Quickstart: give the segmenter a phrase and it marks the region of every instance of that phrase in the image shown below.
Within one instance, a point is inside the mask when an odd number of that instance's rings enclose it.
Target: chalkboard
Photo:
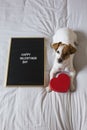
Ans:
[[[7,75],[6,86],[12,86],[16,85],[14,86],[20,85],[24,86],[33,85],[44,85],[44,38],[12,38],[11,41],[11,43],[8,61],[8,66]]]

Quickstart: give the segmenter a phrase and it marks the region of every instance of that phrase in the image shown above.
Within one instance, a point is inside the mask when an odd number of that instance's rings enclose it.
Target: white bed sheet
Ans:
[[[79,0],[79,2],[74,0],[17,0],[0,0],[0,58],[0,114],[0,130],[54,130],[87,130],[87,73],[87,57],[86,59],[87,53],[87,26],[86,24],[87,18],[86,14],[87,10],[86,6],[87,2],[86,0]],[[45,37],[45,41],[46,55],[47,56],[45,68],[45,76],[46,74],[45,82],[46,86],[49,81],[49,72],[52,65],[53,59],[52,51],[50,47],[50,43],[52,42],[52,37],[56,30],[61,27],[65,27],[65,26],[69,27],[73,29],[77,32],[79,45],[78,47],[78,51],[75,58],[75,66],[77,71],[77,75],[76,79],[77,83],[77,91],[71,94],[69,93],[61,94],[63,93],[57,93],[53,92],[49,94],[46,93],[45,89],[41,87],[35,88],[21,88],[19,85],[18,88],[5,88],[3,84],[4,82],[6,64],[7,58],[8,46],[11,37],[37,37],[42,36],[40,37]]]
[[[87,10],[87,2],[86,0],[74,1],[76,0],[71,1],[68,0],[67,17],[68,17],[67,26],[72,28],[77,31],[78,39],[79,46],[78,47],[78,51],[75,58],[75,64],[77,72],[77,78],[76,76],[77,82],[77,92],[72,95],[71,96],[71,100],[72,116],[72,129],[75,130],[87,130],[87,23],[86,25],[87,18],[87,14],[86,16]]]

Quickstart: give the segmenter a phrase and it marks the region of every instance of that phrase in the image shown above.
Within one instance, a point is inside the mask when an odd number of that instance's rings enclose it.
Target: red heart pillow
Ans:
[[[63,73],[62,73],[58,75],[58,77],[51,79],[50,84],[51,91],[52,90],[58,92],[67,92],[69,90],[70,86],[70,78],[67,74]]]

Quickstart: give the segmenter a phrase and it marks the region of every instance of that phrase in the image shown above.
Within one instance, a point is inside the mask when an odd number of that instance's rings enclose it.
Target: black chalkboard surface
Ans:
[[[12,38],[11,41],[10,51],[9,55],[8,68],[7,75],[6,86],[10,86],[19,85],[44,85],[44,38]]]

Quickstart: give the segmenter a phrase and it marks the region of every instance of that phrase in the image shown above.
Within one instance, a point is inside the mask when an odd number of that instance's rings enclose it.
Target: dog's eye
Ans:
[[[57,53],[60,53],[58,50]]]

